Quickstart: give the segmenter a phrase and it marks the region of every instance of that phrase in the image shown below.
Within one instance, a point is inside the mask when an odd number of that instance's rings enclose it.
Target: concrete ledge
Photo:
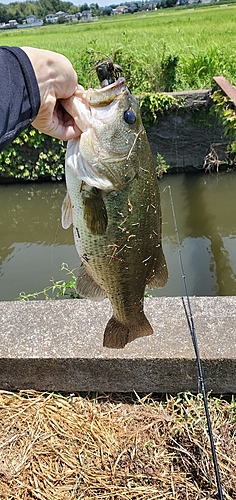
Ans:
[[[111,314],[111,308],[108,300],[98,303],[85,300],[42,301],[28,302],[0,302],[0,388],[6,390],[31,389],[42,391],[63,391],[67,392],[86,391],[113,392],[128,392],[134,390],[145,393],[156,392],[160,393],[186,391],[198,392],[198,378],[193,347],[180,297],[146,298],[145,310],[154,329],[153,336],[138,339],[121,350],[107,349],[102,346],[104,328]],[[236,393],[236,297],[192,297],[191,302],[207,391],[211,390],[216,393]]]

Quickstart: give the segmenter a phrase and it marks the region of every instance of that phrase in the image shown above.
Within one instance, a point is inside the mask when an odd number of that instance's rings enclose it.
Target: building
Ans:
[[[42,19],[38,19],[34,14],[27,16],[25,20],[24,20],[22,24],[17,24],[17,28],[21,28],[36,27],[41,26],[43,25],[43,21]]]
[[[46,22],[54,23],[58,22],[58,19],[63,18],[67,21],[73,22],[77,22],[80,18],[81,17],[81,13],[79,12],[75,14],[69,14],[63,11],[59,11],[54,14],[51,13],[49,14],[45,17]]]
[[[79,12],[78,14],[66,14],[65,17],[67,21],[72,22],[77,22],[79,17],[80,17],[80,16]]]
[[[16,20],[9,20],[9,22],[7,23],[1,23],[0,25],[0,29],[5,29],[3,30],[9,29],[13,29],[18,27],[18,24]]]
[[[82,10],[81,17],[81,21],[91,21],[92,19],[92,11],[90,10],[84,10],[83,12]]]
[[[54,14],[51,13],[47,15],[46,16],[45,18],[46,22],[56,23],[57,22],[59,18],[66,17],[68,14],[63,11],[59,11]]]
[[[127,13],[129,12],[129,8],[127,6],[121,5],[119,6],[117,6],[114,10],[113,8],[113,13],[118,15],[121,14]]]
[[[49,13],[51,14],[46,15],[45,19],[47,23],[48,22],[55,22],[55,14]]]

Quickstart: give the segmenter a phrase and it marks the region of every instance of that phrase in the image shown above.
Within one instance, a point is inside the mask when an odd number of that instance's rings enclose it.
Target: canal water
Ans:
[[[213,175],[208,174],[188,175],[182,174],[165,176],[160,182],[163,219],[163,245],[169,272],[169,282],[163,289],[151,291],[151,294],[157,296],[178,296],[184,294],[183,282],[179,265],[179,255],[174,226],[168,185],[171,189],[181,246],[182,257],[190,295],[204,296],[227,295],[236,295],[236,172]],[[67,263],[70,269],[79,269],[80,262],[73,241],[72,229],[64,230],[61,226],[61,207],[65,192],[65,183],[36,183],[24,184],[0,185],[0,300],[15,300],[23,290],[26,294],[40,291],[50,284],[50,279],[63,280],[69,278],[65,271],[60,270],[62,263]]]

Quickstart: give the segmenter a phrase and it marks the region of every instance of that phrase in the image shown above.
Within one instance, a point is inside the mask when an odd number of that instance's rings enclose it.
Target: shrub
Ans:
[[[215,110],[217,116],[219,121],[223,124],[225,136],[230,138],[230,143],[229,148],[230,152],[235,158],[236,152],[236,110],[232,100],[219,90],[214,92],[212,97],[215,104],[214,110]]]
[[[10,178],[28,180],[36,180],[41,177],[45,178],[60,179],[64,172],[64,163],[66,148],[63,142],[45,135],[33,128],[29,128],[23,132],[0,154],[0,180],[6,178]]]

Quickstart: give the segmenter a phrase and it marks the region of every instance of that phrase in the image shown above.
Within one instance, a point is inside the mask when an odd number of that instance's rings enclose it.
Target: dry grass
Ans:
[[[179,499],[190,500],[217,499],[217,492],[203,405],[201,396],[194,396],[187,394],[168,398],[164,401],[156,400],[150,396],[142,399],[138,397],[133,401],[127,397],[101,396],[94,399],[74,395],[67,397],[55,394],[41,394],[33,392],[12,393],[0,391],[0,500],[24,500],[29,499],[52,500],[90,499],[113,500],[138,499],[142,500],[163,499]],[[235,447],[236,423],[236,406],[233,400],[229,402],[210,397],[210,410],[222,484],[225,499],[236,499],[236,451]]]

